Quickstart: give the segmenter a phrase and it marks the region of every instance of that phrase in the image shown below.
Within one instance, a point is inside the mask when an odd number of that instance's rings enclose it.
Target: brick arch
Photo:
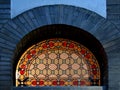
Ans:
[[[94,36],[87,32],[79,28],[68,25],[62,24],[53,24],[51,25],[47,25],[36,29],[27,34],[26,36],[22,38],[18,45],[16,50],[15,51],[14,57],[13,61],[14,61],[13,65],[13,69],[15,69],[17,65],[18,61],[21,56],[28,48],[29,47],[30,47],[35,44],[44,40],[52,38],[63,38],[72,40],[77,42],[83,45],[89,49],[95,56],[97,59],[98,64],[99,62],[101,73],[100,75],[101,79],[100,78],[101,84],[99,85],[104,86],[102,85],[107,85],[107,58],[104,50],[101,44],[100,43]],[[13,80],[15,81],[15,70],[13,73]],[[15,84],[15,82],[13,83]]]
[[[4,83],[1,85],[11,87],[12,85],[12,76],[10,71],[12,71],[12,65],[13,61],[12,60],[14,53],[14,51],[18,43],[26,34],[39,27],[46,26],[44,25],[58,24],[62,24],[69,25],[80,28],[90,33],[99,40],[104,47],[107,52],[111,51],[108,47],[114,47],[114,44],[110,45],[110,43],[114,42],[112,40],[116,39],[119,37],[120,33],[114,25],[113,25],[104,18],[100,16],[95,13],[85,9],[71,6],[61,5],[50,5],[52,6],[48,6],[38,7],[28,11],[14,18],[7,23],[2,26],[2,28],[0,32],[0,38],[1,42],[0,45],[1,53],[0,51],[1,56],[0,58],[2,62],[1,65],[2,63],[3,72],[3,76],[1,77],[0,78]],[[109,55],[108,52],[107,55]],[[117,48],[116,46],[115,48]]]

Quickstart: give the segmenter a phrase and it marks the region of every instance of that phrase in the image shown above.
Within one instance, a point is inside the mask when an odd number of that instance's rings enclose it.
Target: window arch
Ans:
[[[25,51],[19,60],[16,69],[16,86],[81,86],[100,85],[100,69],[97,60],[91,51],[81,44],[74,41],[68,39],[58,38],[54,38],[52,39],[48,39],[40,42],[33,45]]]

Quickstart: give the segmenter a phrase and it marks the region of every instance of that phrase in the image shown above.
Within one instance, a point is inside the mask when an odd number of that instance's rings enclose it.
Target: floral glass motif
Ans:
[[[99,86],[100,84],[100,70],[99,65],[94,55],[84,46],[78,43],[71,40],[59,38],[53,38],[55,39],[51,39],[45,40],[34,45],[27,49],[23,55],[21,57],[17,65],[16,70],[16,86],[88,86],[95,85]]]

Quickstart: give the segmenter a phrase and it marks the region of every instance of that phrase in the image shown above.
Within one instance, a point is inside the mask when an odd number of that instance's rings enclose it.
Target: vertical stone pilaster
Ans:
[[[108,54],[109,64],[109,90],[119,90],[120,88],[119,89],[120,85],[119,84],[120,80],[119,75],[120,75],[119,70],[120,72],[120,61],[119,63],[120,55],[120,48],[117,47],[120,47],[120,39],[115,39],[117,40],[111,41],[111,45],[114,44],[115,44],[113,48],[112,46],[108,48],[110,49],[108,50],[110,50]],[[107,0],[107,19],[114,24],[117,28],[120,33],[120,0]],[[114,33],[114,28],[113,31]]]
[[[116,25],[120,32],[120,0],[107,0],[107,19]]]
[[[8,20],[9,18],[10,20],[10,0],[0,0],[0,29],[4,23],[5,24]]]

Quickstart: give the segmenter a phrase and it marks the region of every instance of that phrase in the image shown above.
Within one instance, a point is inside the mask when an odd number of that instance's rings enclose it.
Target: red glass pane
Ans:
[[[52,84],[52,85],[57,86],[57,81],[53,81]]]
[[[48,47],[46,46],[48,45],[44,44],[41,46],[45,49]]]
[[[32,81],[32,85],[36,86],[37,85],[37,81]]]
[[[22,75],[26,72],[24,70],[20,70],[20,74]]]
[[[69,46],[69,48],[74,48],[74,44],[72,43],[70,43]]]
[[[84,50],[83,48],[80,52],[82,52],[80,53],[84,55],[86,52],[85,48]]]
[[[95,67],[97,66],[93,64],[91,67],[93,69],[97,68]]]
[[[59,84],[61,86],[63,86],[65,82],[64,81],[60,81]]]
[[[31,53],[33,55],[37,52],[34,50],[32,50]]]
[[[84,56],[87,58],[88,60],[91,56],[91,54],[88,54]]]
[[[73,85],[78,86],[78,81],[73,81]]]
[[[26,65],[21,65],[21,68],[24,69],[26,68]]]
[[[65,47],[67,46],[67,42],[65,41],[61,44]]]
[[[44,81],[40,81],[39,84],[40,86],[44,85]]]
[[[53,42],[49,42],[49,46],[52,47],[54,46],[54,43]]]
[[[28,60],[29,59],[32,57],[29,53],[27,56]]]
[[[85,81],[80,81],[80,85],[83,86],[86,84]]]

